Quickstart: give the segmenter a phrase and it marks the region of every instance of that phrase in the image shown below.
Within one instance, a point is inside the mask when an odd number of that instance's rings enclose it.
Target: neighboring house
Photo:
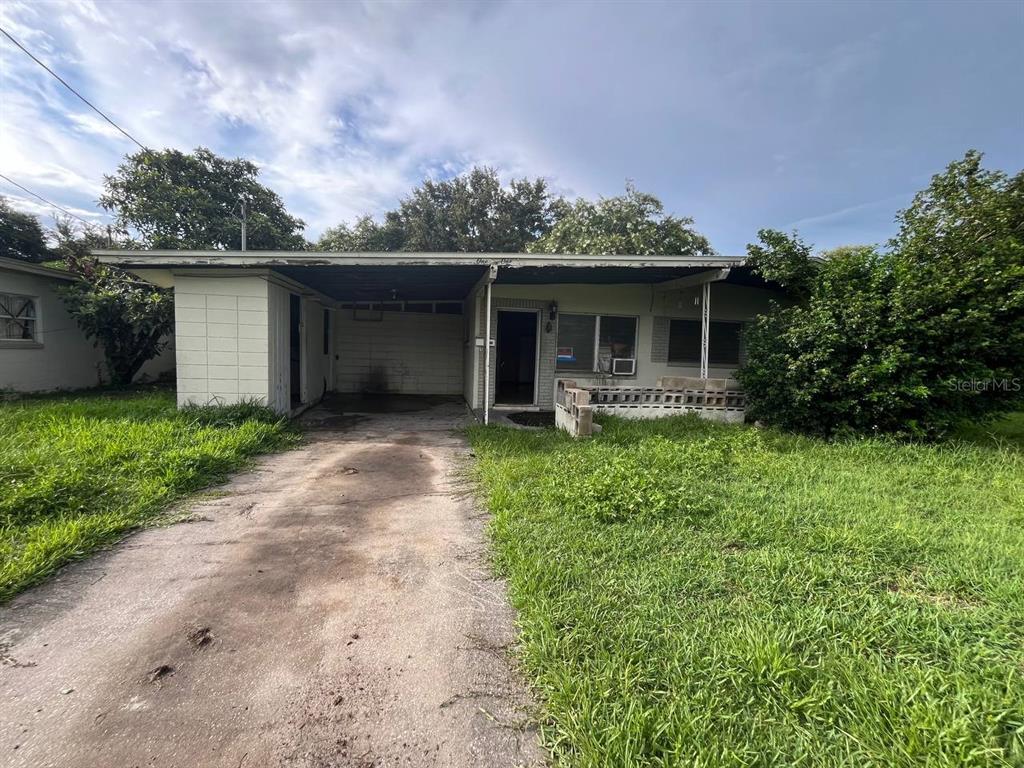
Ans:
[[[181,251],[96,251],[101,262],[115,264],[175,292],[178,402],[203,404],[258,399],[281,413],[292,413],[320,399],[326,391],[461,395],[484,418],[492,408],[554,410],[559,379],[573,381],[580,387],[654,388],[667,377],[729,378],[742,361],[741,325],[763,311],[780,290],[753,275],[740,258],[679,256],[601,256],[449,253],[356,253]]]
[[[0,257],[0,391],[34,392],[95,387],[106,380],[103,352],[87,338],[67,311],[56,289],[78,279],[68,272],[25,261]],[[174,348],[168,348],[157,358],[148,362],[139,373],[137,379],[153,379],[174,368]]]

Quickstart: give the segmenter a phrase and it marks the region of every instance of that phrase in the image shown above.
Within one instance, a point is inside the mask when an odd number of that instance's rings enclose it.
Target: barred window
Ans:
[[[36,298],[26,296],[0,293],[0,340],[9,341],[36,341],[38,332],[37,319]]]
[[[700,365],[701,325],[700,320],[672,319],[670,324],[668,350],[668,363],[674,364]],[[715,366],[732,367],[740,364],[740,343],[742,324],[737,322],[711,321],[709,329],[708,351],[709,365]]]

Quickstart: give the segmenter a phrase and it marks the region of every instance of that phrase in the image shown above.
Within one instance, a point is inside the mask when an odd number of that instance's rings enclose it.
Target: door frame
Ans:
[[[532,400],[529,404],[519,403],[501,403],[497,400],[498,376],[498,367],[500,359],[500,349],[496,349],[495,360],[493,393],[494,401],[493,406],[499,408],[503,407],[537,408],[539,400],[541,339],[541,332],[542,310],[538,309],[509,307],[496,307],[496,327],[496,341],[500,341],[500,316],[502,312],[532,313],[536,316],[535,329],[534,391]]]
[[[306,339],[304,318],[305,304],[304,298],[301,294],[288,291],[288,372],[289,410],[295,410],[305,404],[308,400],[306,389],[306,356],[305,347]],[[297,346],[298,358],[298,391],[294,392],[292,388],[294,382],[291,368],[292,362],[292,350],[291,346],[292,334],[292,302],[295,298],[298,308],[298,342]]]

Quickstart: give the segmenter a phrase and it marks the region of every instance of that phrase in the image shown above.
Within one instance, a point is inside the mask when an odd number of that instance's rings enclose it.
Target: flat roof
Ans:
[[[50,278],[65,280],[74,282],[79,279],[77,275],[68,271],[50,267],[34,262],[6,257],[0,257],[0,269],[9,271],[22,272]]]
[[[207,266],[230,267],[381,266],[478,266],[496,265],[500,267],[678,267],[718,268],[742,266],[745,257],[677,255],[590,255],[568,254],[387,252],[252,251],[198,250],[100,250],[91,251],[101,262],[126,267],[198,267]]]

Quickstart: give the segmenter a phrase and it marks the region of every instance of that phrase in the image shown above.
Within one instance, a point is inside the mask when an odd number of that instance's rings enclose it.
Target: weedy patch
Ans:
[[[176,410],[174,394],[163,390],[134,393],[79,394],[25,399],[0,404],[0,532],[0,602],[63,566],[117,540],[135,527],[158,520],[176,500],[224,479],[255,455],[288,447],[298,438],[289,425],[268,409],[249,404],[225,407]]]
[[[518,613],[523,664],[544,702],[542,734],[558,765],[571,766],[951,766],[1024,765],[1024,453],[1001,438],[933,445],[909,445],[883,440],[827,442],[682,417],[647,423],[602,419],[604,431],[593,439],[574,441],[559,432],[480,427],[469,430],[477,461],[473,473],[490,509],[495,559]]]

